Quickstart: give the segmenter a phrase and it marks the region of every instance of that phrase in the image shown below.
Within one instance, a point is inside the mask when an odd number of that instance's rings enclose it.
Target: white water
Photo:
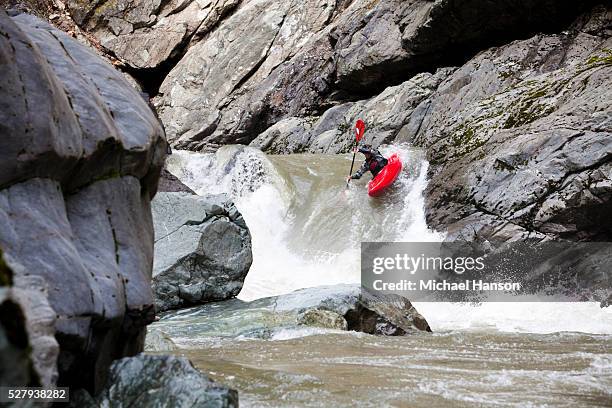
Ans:
[[[243,215],[252,234],[254,261],[239,297],[245,300],[286,293],[299,288],[342,283],[359,283],[360,241],[437,241],[443,239],[443,234],[431,231],[425,223],[423,192],[426,186],[427,164],[417,152],[406,146],[390,146],[381,150],[387,155],[396,151],[407,165],[394,190],[381,200],[367,197],[363,180],[355,183],[347,190],[343,181],[350,166],[351,155],[300,155],[268,157],[256,149],[225,146],[215,154],[203,154],[176,150],[168,161],[168,169],[199,195],[225,193],[230,195]],[[612,308],[602,309],[595,303],[518,303],[489,303],[480,305],[441,303],[416,303],[416,307],[427,319],[433,330],[493,330],[513,332],[546,333],[565,331],[612,334]]]

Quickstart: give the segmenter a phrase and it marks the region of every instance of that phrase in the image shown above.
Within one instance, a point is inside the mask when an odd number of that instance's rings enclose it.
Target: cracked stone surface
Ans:
[[[155,68],[170,58],[181,52],[180,48],[186,46],[194,35],[203,36],[222,18],[239,4],[238,0],[159,1],[132,1],[101,1],[85,4],[81,1],[68,1],[67,4],[76,22],[97,38],[102,46],[133,68]]]
[[[257,147],[269,153],[282,154],[301,152],[322,153],[339,153],[348,151],[353,145],[354,141],[353,125],[358,118],[362,118],[367,124],[367,142],[376,145],[388,143],[394,140],[400,140],[408,131],[405,127],[412,121],[418,120],[420,113],[416,108],[436,91],[441,82],[454,72],[454,68],[439,69],[435,74],[423,73],[416,76],[400,85],[388,88],[380,94],[371,99],[343,104],[330,109],[319,117],[300,118],[296,117],[288,118],[280,121],[268,129],[251,142],[250,146]]]
[[[95,391],[103,385],[111,360],[142,351],[146,324],[153,320],[153,298],[150,286],[153,255],[153,230],[150,207],[166,152],[163,128],[145,101],[117,71],[84,46],[40,20],[24,14],[10,17],[0,10],[0,58],[3,62],[0,81],[3,97],[0,103],[0,131],[3,136],[0,142],[0,248],[20,268],[15,268],[15,282],[30,282],[37,279],[46,287],[46,297],[52,310],[55,335],[60,347],[57,368],[59,373],[58,384]],[[35,288],[34,283],[25,283],[22,289]],[[34,306],[42,304],[34,299],[30,303]],[[42,379],[52,382],[50,373]]]
[[[153,288],[157,311],[166,311],[214,301],[224,300],[235,297],[240,291],[252,262],[251,236],[244,220],[232,202],[224,195],[202,197],[188,193],[170,192],[158,194],[152,203],[153,217],[155,229],[155,259],[153,269]]]
[[[326,0],[293,1],[244,0],[214,27],[209,34],[188,43],[185,55],[172,68],[160,88],[155,103],[173,145],[193,150],[210,149],[222,144],[237,143],[247,144],[268,128],[283,119],[319,115],[329,107],[379,94],[387,86],[400,84],[419,72],[436,68],[473,54],[489,44],[569,23],[589,2],[569,6],[558,2],[522,0],[509,4],[504,1],[458,3],[450,0],[427,1],[369,0],[344,1]]]

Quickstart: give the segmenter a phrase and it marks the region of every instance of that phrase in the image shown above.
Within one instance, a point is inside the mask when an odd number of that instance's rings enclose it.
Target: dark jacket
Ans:
[[[388,161],[387,159],[383,157],[381,153],[377,150],[373,150],[369,158],[366,158],[366,160],[361,167],[351,178],[354,179],[358,179],[362,177],[365,172],[370,171],[374,177],[387,165]]]

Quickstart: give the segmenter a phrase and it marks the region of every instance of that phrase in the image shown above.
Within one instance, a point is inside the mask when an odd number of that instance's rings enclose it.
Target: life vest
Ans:
[[[368,166],[368,167],[370,171],[374,177],[387,165],[388,161],[388,160],[378,153],[375,153],[369,161]]]

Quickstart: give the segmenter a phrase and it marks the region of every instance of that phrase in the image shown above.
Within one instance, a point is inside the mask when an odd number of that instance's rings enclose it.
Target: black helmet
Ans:
[[[361,153],[366,154],[372,154],[372,146],[370,145],[364,145],[360,147],[358,151]]]

